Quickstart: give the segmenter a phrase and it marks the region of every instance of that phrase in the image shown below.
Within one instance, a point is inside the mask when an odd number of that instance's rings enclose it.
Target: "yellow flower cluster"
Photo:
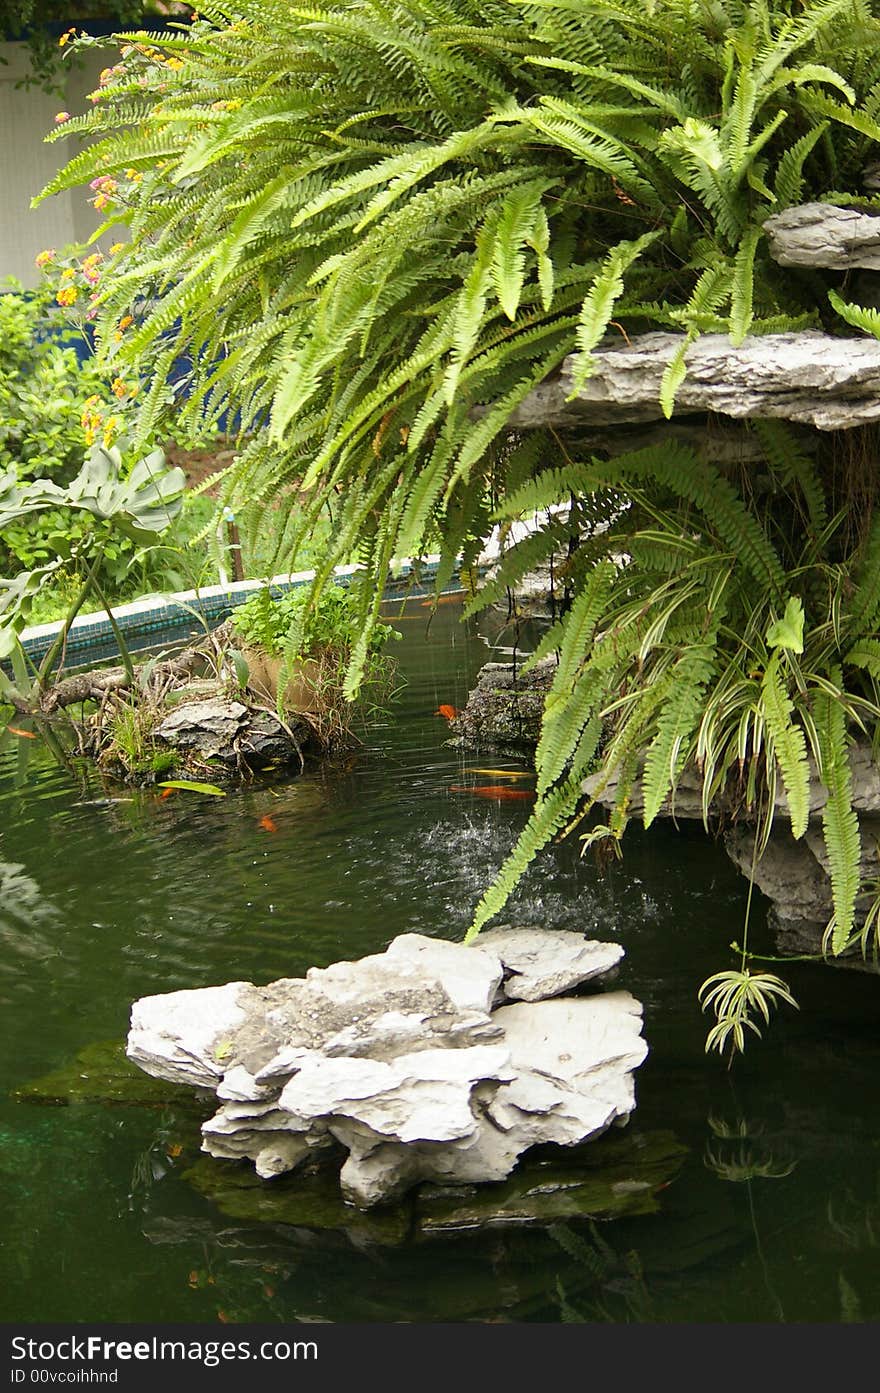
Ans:
[[[76,286],[68,284],[60,288],[56,294],[56,301],[60,306],[69,307],[75,304],[79,296],[79,291]]]
[[[84,433],[86,444],[90,446],[94,444],[104,420],[102,411],[98,410],[101,404],[100,396],[92,395],[85,401],[80,423]]]
[[[86,400],[80,420],[87,446],[93,446],[100,434],[104,448],[110,448],[122,424],[120,416],[112,415],[105,418],[102,409],[103,404],[99,396],[93,395]]]
[[[118,343],[121,342],[125,331],[134,321],[132,315],[124,315],[119,322],[117,328],[114,332],[113,337],[114,341]]]
[[[46,249],[40,252],[35,259],[35,263],[38,268],[42,269],[54,260],[56,253],[53,247],[52,249]]]

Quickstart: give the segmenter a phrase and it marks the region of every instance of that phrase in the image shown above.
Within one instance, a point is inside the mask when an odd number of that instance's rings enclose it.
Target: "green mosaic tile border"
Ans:
[[[207,621],[220,621],[265,586],[263,581],[245,581],[177,593],[161,601],[140,600],[113,609],[114,617],[126,640],[148,639],[150,635],[185,628],[194,622],[193,610]],[[106,615],[96,613],[78,617],[71,627],[67,643],[67,659],[80,658],[91,649],[114,641],[113,629]],[[26,628],[21,635],[22,646],[32,661],[40,661],[62,628],[60,622]],[[430,593],[430,585],[412,582],[413,566],[408,561],[401,564],[386,593],[388,599],[406,593],[416,596]],[[272,577],[269,583],[272,593],[277,595],[306,584],[314,577],[314,571]],[[438,558],[428,558],[419,565],[420,577],[428,580],[437,572]],[[356,567],[337,567],[335,578],[337,584],[348,585]],[[461,589],[457,579],[451,589]]]

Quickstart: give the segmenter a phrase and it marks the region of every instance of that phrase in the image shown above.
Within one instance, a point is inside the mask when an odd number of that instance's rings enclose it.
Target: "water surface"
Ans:
[[[91,1104],[52,1107],[14,1100],[12,1093],[96,1041],[123,1039],[132,1000],[147,994],[244,978],[260,983],[380,949],[407,930],[458,940],[527,815],[528,803],[486,801],[449,791],[498,759],[452,750],[438,704],[462,705],[478,667],[510,642],[498,626],[462,627],[455,605],[440,608],[426,636],[424,610],[415,605],[400,626],[406,637],[395,651],[408,684],[392,715],[373,726],[364,747],[343,764],[272,786],[256,783],[221,800],[126,790],[59,770],[38,743],[5,736],[0,743],[0,1168],[2,1172],[0,1312],[7,1321],[68,1321],[481,1321],[834,1322],[880,1318],[880,983],[876,977],[797,962],[783,968],[802,1009],[786,1009],[730,1072],[703,1048],[707,1026],[695,994],[707,974],[735,964],[728,945],[742,933],[746,883],[698,828],[631,830],[623,863],[602,874],[573,838],[546,851],[519,888],[508,918],[618,939],[627,951],[618,982],[644,1002],[649,1058],[637,1075],[637,1110],[626,1134],[628,1146],[675,1145],[681,1158],[645,1212],[597,1222],[576,1215],[545,1226],[502,1226],[417,1237],[391,1215],[382,1234],[279,1220],[279,1211],[193,1182],[195,1118],[184,1109]],[[268,813],[279,831],[259,827]]]

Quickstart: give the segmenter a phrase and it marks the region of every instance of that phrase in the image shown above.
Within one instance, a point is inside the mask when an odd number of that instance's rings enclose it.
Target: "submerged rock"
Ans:
[[[681,1171],[688,1149],[670,1131],[637,1132],[630,1128],[623,1132],[613,1131],[588,1146],[573,1148],[561,1159],[545,1155],[525,1158],[510,1178],[495,1184],[447,1186],[427,1182],[395,1205],[364,1211],[345,1202],[336,1177],[327,1166],[277,1178],[270,1186],[262,1182],[251,1167],[202,1155],[184,1174],[184,1178],[231,1219],[288,1225],[310,1233],[343,1232],[360,1245],[397,1246],[457,1232],[505,1228],[542,1227],[565,1218],[605,1218],[654,1213],[659,1209],[658,1193]]]
[[[534,929],[496,930],[473,948],[410,934],[398,936],[384,953],[309,971],[304,979],[284,979],[261,988],[245,982],[143,998],[132,1009],[128,1056],[152,1076],[214,1089],[221,1107],[203,1126],[203,1150],[216,1157],[253,1159],[257,1174],[267,1179],[293,1169],[315,1152],[343,1147],[349,1152],[340,1176],[344,1198],[364,1208],[396,1196],[423,1180],[454,1184],[506,1179],[522,1153],[540,1143],[575,1146],[628,1119],[635,1105],[633,1073],[646,1057],[641,1005],[626,991],[570,998],[558,995],[614,967],[623,954],[618,945],[589,943],[576,934]]]
[[[112,1104],[164,1108],[170,1105],[191,1105],[204,1111],[204,1100],[210,1101],[210,1093],[197,1091],[186,1095],[161,1078],[149,1077],[126,1056],[124,1041],[100,1041],[87,1046],[78,1052],[72,1062],[18,1087],[12,1094],[15,1101],[63,1106],[79,1104]]]

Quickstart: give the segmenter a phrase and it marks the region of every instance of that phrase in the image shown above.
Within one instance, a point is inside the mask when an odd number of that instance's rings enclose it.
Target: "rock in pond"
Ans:
[[[466,749],[486,749],[515,754],[532,753],[538,744],[546,696],[557,670],[556,658],[552,656],[543,660],[524,673],[521,664],[487,662],[478,672],[476,685],[470,693],[465,708],[450,723],[451,743]]]
[[[494,1185],[439,1186],[428,1182],[394,1204],[363,1211],[345,1202],[330,1167],[308,1169],[264,1184],[250,1167],[202,1155],[184,1173],[184,1179],[230,1218],[290,1226],[309,1233],[342,1232],[358,1243],[387,1247],[426,1241],[436,1235],[467,1231],[546,1226],[563,1219],[605,1219],[656,1213],[660,1206],[659,1195],[679,1173],[689,1151],[671,1131],[640,1132],[634,1126],[621,1131],[615,1129],[585,1147],[571,1149],[562,1159],[542,1154],[523,1159],[509,1179]]]
[[[270,762],[301,763],[303,749],[308,747],[312,738],[311,729],[304,720],[295,717],[291,725],[283,723],[269,710],[250,707],[239,701],[211,698],[184,702],[172,710],[155,730],[156,737],[173,748],[204,761],[215,761],[236,768],[244,764],[257,767]]]
[[[641,1005],[625,990],[573,996],[561,995],[613,968],[623,955],[619,945],[590,943],[576,934],[531,928],[497,929],[470,947],[414,934],[397,936],[384,952],[258,987],[244,981],[144,998],[133,1005],[127,1051],[130,1058],[153,1077],[213,1090],[221,1106],[202,1128],[202,1149],[216,1158],[250,1159],[263,1179],[281,1175],[322,1151],[348,1151],[340,1177],[344,1199],[364,1208],[396,1197],[423,1181],[452,1185],[504,1180],[525,1151],[537,1145],[576,1146],[627,1120],[635,1105],[633,1073],[646,1057]]]

